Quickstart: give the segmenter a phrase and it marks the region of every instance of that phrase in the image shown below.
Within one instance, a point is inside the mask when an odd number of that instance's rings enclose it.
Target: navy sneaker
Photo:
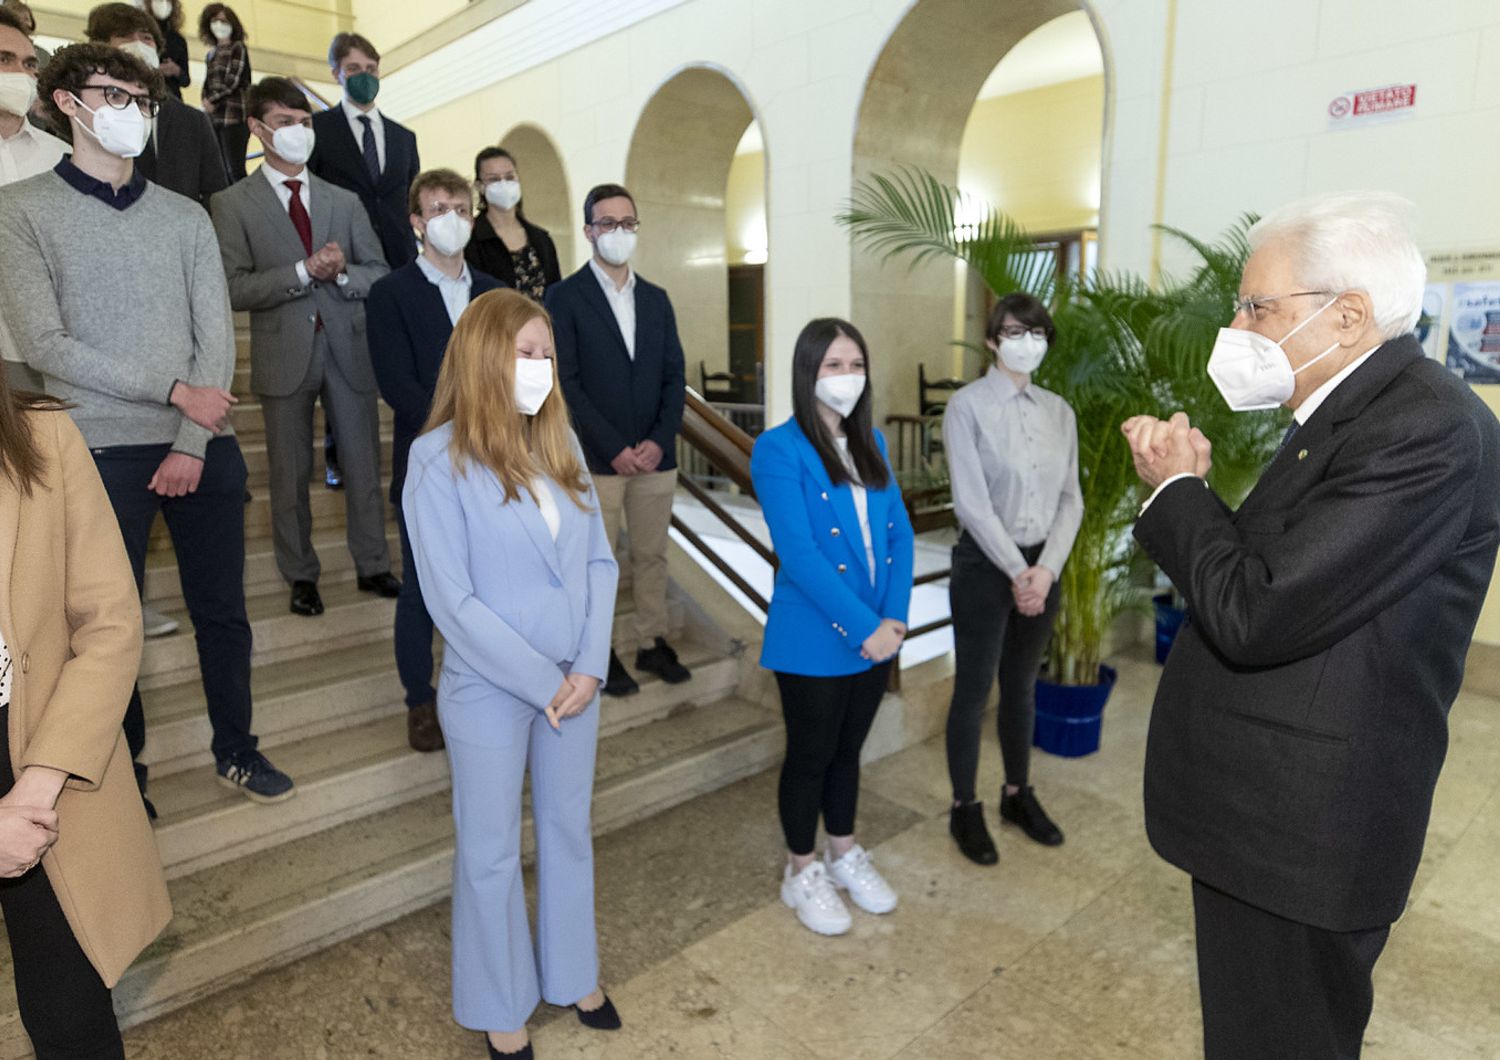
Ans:
[[[219,783],[229,788],[241,791],[246,797],[254,801],[267,803],[283,801],[295,795],[294,784],[290,777],[275,768],[264,755],[257,751],[252,750],[218,762],[216,769]]]

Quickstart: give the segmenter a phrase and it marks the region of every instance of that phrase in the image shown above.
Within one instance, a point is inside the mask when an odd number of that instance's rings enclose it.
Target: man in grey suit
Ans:
[[[312,176],[305,168],[314,140],[309,103],[297,87],[284,78],[266,78],[247,93],[247,122],[266,152],[262,170],[213,198],[212,207],[233,308],[251,313],[251,386],[263,406],[270,471],[274,546],[279,570],[292,587],[290,609],[296,614],[317,615],[324,610],[317,588],[319,560],[312,546],[308,482],[313,472],[313,410],[318,398],[330,413],[345,472],[348,546],[355,562],[359,589],[394,599],[401,585],[391,573],[381,495],[377,387],[366,344],[364,300],[372,284],[390,271],[357,196]]]

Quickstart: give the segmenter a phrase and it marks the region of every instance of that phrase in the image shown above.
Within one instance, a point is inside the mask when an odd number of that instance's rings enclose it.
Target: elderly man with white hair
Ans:
[[[1424,295],[1425,265],[1409,231],[1410,204],[1393,195],[1367,192],[1325,196],[1280,209],[1254,227],[1232,327],[1222,329],[1207,370],[1231,408],[1248,411],[1286,405],[1295,415],[1286,440],[1241,508],[1232,512],[1206,485],[1212,445],[1181,411],[1166,421],[1137,416],[1123,424],[1141,478],[1155,489],[1139,517],[1135,537],[1185,596],[1190,614],[1162,673],[1152,716],[1145,768],[1146,824],[1156,852],[1191,875],[1207,1060],[1358,1057],[1373,1001],[1372,969],[1406,903],[1421,856],[1433,795],[1447,745],[1447,713],[1461,686],[1467,649],[1488,587],[1500,538],[1500,424],[1468,387],[1423,353],[1412,333]]]

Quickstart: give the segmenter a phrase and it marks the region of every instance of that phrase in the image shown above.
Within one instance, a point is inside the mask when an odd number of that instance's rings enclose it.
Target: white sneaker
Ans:
[[[142,607],[143,629],[145,637],[158,637],[168,635],[177,631],[179,627],[178,621],[163,614],[148,604],[143,602]]]
[[[852,925],[852,918],[830,881],[822,862],[814,861],[799,873],[793,875],[790,865],[786,866],[781,891],[781,898],[785,905],[793,909],[802,923],[813,932],[827,936],[841,935],[849,931]]]
[[[848,892],[855,904],[865,911],[875,914],[885,914],[895,909],[898,902],[897,895],[874,867],[869,854],[857,843],[844,855],[835,861],[831,860],[831,851],[824,849],[828,875],[837,888]]]

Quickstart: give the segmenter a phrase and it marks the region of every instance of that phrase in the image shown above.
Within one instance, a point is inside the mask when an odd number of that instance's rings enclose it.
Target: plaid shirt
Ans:
[[[248,53],[243,42],[231,41],[212,49],[206,57],[207,69],[201,92],[203,109],[215,127],[242,124],[245,120],[245,98],[252,76]]]

